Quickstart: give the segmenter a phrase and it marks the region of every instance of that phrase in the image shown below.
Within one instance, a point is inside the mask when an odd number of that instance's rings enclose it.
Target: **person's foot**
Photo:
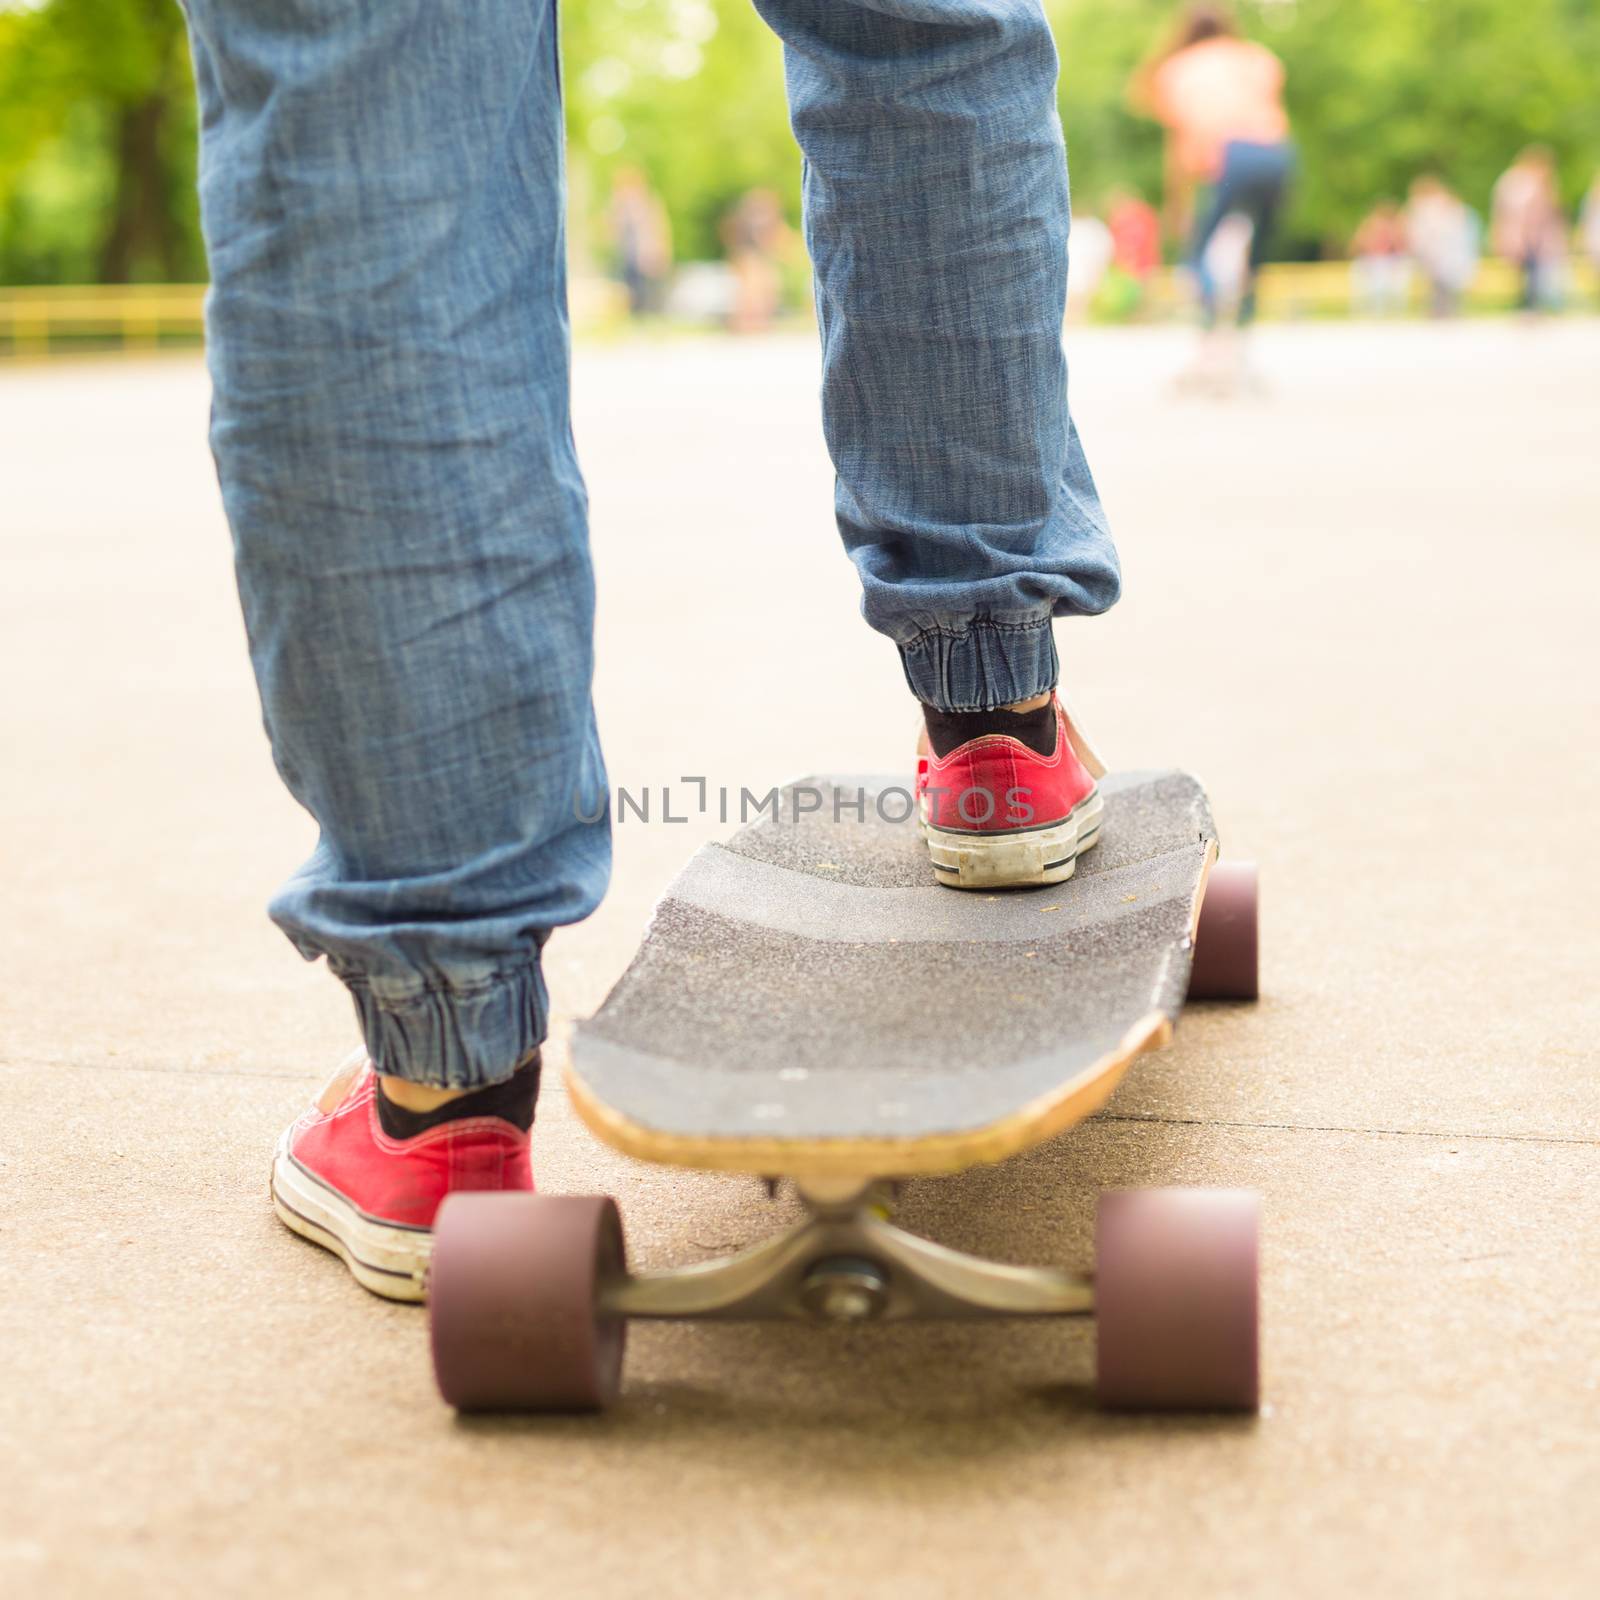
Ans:
[[[364,1049],[348,1058],[311,1106],[280,1138],[273,1163],[271,1189],[275,1213],[291,1230],[339,1255],[362,1286],[389,1299],[416,1301],[424,1299],[434,1214],[446,1193],[456,1190],[531,1190],[530,1134],[540,1066],[537,1053],[508,1081],[466,1094],[426,1112],[406,1110],[387,1099]]]
[[[925,731],[919,744],[917,786],[920,824],[938,881],[951,887],[981,889],[1058,883],[1072,876],[1078,856],[1097,843],[1103,807],[1095,780],[1105,770],[1053,693],[1042,704],[1020,711],[950,713],[924,706]]]

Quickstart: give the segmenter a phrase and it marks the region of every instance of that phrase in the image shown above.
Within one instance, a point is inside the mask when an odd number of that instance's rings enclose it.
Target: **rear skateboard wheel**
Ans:
[[[616,1203],[605,1197],[459,1192],[446,1197],[436,1216],[429,1282],[431,1339],[434,1370],[441,1396],[459,1411],[595,1411],[610,1405],[619,1390],[626,1320],[602,1312],[601,1289],[625,1272],[625,1247]]]
[[[1130,1410],[1256,1411],[1259,1403],[1258,1346],[1258,1267],[1259,1197],[1250,1191],[1192,1188],[1108,1191],[1100,1196],[1097,1215],[1095,1293],[1098,1341],[1097,1398],[1108,1408]]]
[[[1258,917],[1259,873],[1254,861],[1218,862],[1208,876],[1195,938],[1188,999],[1219,999],[1252,1000],[1259,996],[1258,955]]]

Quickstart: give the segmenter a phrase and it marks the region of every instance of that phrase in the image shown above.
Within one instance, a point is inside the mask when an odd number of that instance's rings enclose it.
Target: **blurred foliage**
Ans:
[[[1600,164],[1600,0],[1240,0],[1244,28],[1284,56],[1302,173],[1281,251],[1303,257],[1339,248],[1376,197],[1401,194],[1418,170],[1437,169],[1482,210],[1493,182],[1522,144],[1539,139],[1557,150],[1566,197],[1574,204]],[[204,273],[193,188],[195,118],[181,14],[174,0],[0,0],[0,282],[199,278]],[[605,198],[619,166],[640,167],[668,206],[680,260],[719,255],[719,222],[739,195],[757,184],[776,189],[791,219],[798,220],[799,158],[788,131],[779,48],[747,0],[569,0],[563,18],[576,245],[605,256]],[[1078,209],[1097,209],[1116,186],[1159,194],[1160,132],[1127,106],[1128,78],[1171,33],[1174,0],[1047,0],[1064,59],[1061,94]]]
[[[1305,239],[1339,248],[1376,198],[1402,198],[1411,179],[1421,170],[1435,170],[1482,212],[1494,182],[1518,150],[1530,142],[1547,142],[1559,157],[1565,200],[1574,208],[1600,165],[1600,5],[1594,0],[1298,0],[1298,4],[1257,6],[1267,24],[1259,32],[1288,62],[1289,103],[1303,158],[1291,228]]]
[[[171,0],[0,0],[0,281],[126,281],[193,278],[203,273],[194,194],[195,120],[182,14]]]
[[[614,171],[624,165],[640,168],[668,207],[679,259],[710,259],[721,255],[718,225],[737,199],[753,186],[776,189],[791,220],[798,220],[800,159],[788,127],[780,48],[749,0],[569,0],[563,12],[566,100],[574,196],[589,202],[591,243],[603,240],[600,212]],[[574,229],[586,227],[582,216],[574,218]]]

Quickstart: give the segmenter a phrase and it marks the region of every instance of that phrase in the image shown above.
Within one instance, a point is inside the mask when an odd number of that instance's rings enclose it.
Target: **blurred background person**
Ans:
[[[1597,173],[1584,201],[1579,228],[1579,248],[1587,261],[1594,277],[1596,292],[1600,295],[1600,173]]]
[[[609,213],[610,230],[617,257],[619,275],[627,291],[630,314],[636,317],[661,311],[674,260],[669,215],[640,168],[624,165],[614,174]]]
[[[1412,258],[1428,285],[1430,313],[1436,317],[1455,316],[1478,268],[1482,230],[1476,214],[1435,174],[1422,174],[1411,183],[1404,217],[1405,231]]]
[[[1204,254],[1204,266],[1214,288],[1219,316],[1225,321],[1238,318],[1242,299],[1250,289],[1251,275],[1250,261],[1255,229],[1249,218],[1239,213],[1231,213],[1224,217],[1209,239]]]
[[[769,188],[755,188],[746,193],[724,217],[721,232],[728,263],[734,275],[734,301],[729,323],[732,332],[759,333],[770,327],[782,302],[782,262],[795,249],[795,237],[785,220],[777,194]]]
[[[1203,265],[1214,294],[1219,323],[1204,336],[1193,363],[1176,377],[1179,392],[1227,398],[1241,393],[1265,391],[1263,382],[1246,366],[1236,327],[1240,304],[1251,283],[1250,259],[1254,230],[1249,218],[1237,212],[1228,214],[1213,231],[1204,250]]]
[[[1359,315],[1384,316],[1405,311],[1410,288],[1410,261],[1406,223],[1397,203],[1390,198],[1379,201],[1360,223],[1351,241],[1351,282],[1353,307]]]
[[[1112,247],[1112,269],[1117,275],[1121,293],[1118,310],[1128,314],[1136,313],[1143,305],[1151,280],[1161,264],[1161,225],[1158,213],[1143,197],[1126,188],[1119,187],[1112,191],[1107,201],[1106,220]]]
[[[1070,224],[1070,259],[1066,295],[1066,315],[1068,320],[1081,321],[1087,316],[1111,268],[1114,256],[1114,238],[1106,222],[1091,211],[1074,211]]]
[[[1246,283],[1238,299],[1236,320],[1242,327],[1254,317],[1257,277],[1272,240],[1295,160],[1284,98],[1285,71],[1281,60],[1264,46],[1241,38],[1231,12],[1217,3],[1192,4],[1180,15],[1174,43],[1136,77],[1132,90],[1134,104],[1168,129],[1166,163],[1168,220],[1177,229],[1194,209],[1193,196],[1201,186],[1210,185],[1190,234],[1186,258],[1198,286],[1204,323],[1208,330],[1217,324],[1218,288],[1206,265],[1207,247],[1224,218],[1235,212],[1247,218],[1252,228]]]
[[[1492,202],[1492,242],[1497,254],[1519,266],[1523,278],[1518,306],[1527,313],[1559,305],[1565,250],[1565,224],[1560,205],[1553,154],[1546,146],[1534,145],[1525,149],[1495,184]]]

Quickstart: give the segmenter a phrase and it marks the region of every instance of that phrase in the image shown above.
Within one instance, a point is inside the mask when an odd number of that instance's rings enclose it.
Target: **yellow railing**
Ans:
[[[109,285],[0,288],[0,355],[41,356],[73,349],[110,347],[144,352],[163,346],[199,344],[204,338],[204,284],[167,284],[163,285]],[[571,315],[576,326],[621,315],[626,300],[621,286],[599,278],[575,281],[571,287]]]
[[[21,356],[49,354],[66,347],[108,344],[131,350],[150,350],[164,343],[195,343],[203,337],[204,284],[127,285],[0,288],[0,349]]]
[[[203,338],[204,284],[0,288],[0,355],[41,356],[73,349],[110,348],[145,352],[165,346],[198,344]],[[1270,265],[1262,274],[1259,295],[1262,316],[1280,319],[1346,315],[1352,310],[1352,275],[1347,261]],[[1518,287],[1517,272],[1508,262],[1484,261],[1464,300],[1470,310],[1507,308],[1515,303]],[[601,279],[584,279],[572,284],[572,316],[578,328],[616,318],[618,288]],[[1141,311],[1148,317],[1179,316],[1192,299],[1180,272],[1169,268],[1158,273],[1147,288]],[[1569,287],[1576,302],[1593,306],[1600,287],[1594,268],[1575,264]],[[1416,311],[1424,308],[1425,287],[1414,273],[1410,301]]]

